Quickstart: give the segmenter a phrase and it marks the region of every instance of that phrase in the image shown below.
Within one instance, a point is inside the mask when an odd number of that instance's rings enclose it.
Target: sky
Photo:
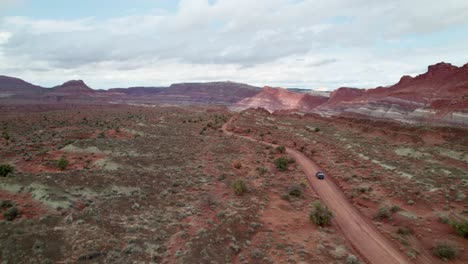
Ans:
[[[468,0],[402,0],[382,1],[360,0],[121,0],[40,0],[0,0],[0,75],[14,76],[41,86],[51,87],[73,79],[81,79],[95,89],[136,86],[163,86],[179,82],[234,81],[260,86],[291,87],[321,90],[332,90],[342,86],[367,88],[394,84],[404,75],[417,75],[425,72],[428,65],[443,61],[461,66],[468,62]]]

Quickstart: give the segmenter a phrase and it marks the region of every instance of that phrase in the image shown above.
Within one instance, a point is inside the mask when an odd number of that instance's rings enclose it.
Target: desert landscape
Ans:
[[[468,264],[468,6],[468,2],[460,0],[435,1],[285,0],[144,0],[56,1],[0,0],[0,264],[132,263],[193,264]]]
[[[459,91],[468,92],[468,69],[466,65],[452,73],[461,76],[453,86],[444,84],[432,87],[440,97],[426,97],[425,108],[410,108],[420,102],[399,90],[403,80],[394,85],[396,94],[407,99],[391,106],[392,111],[407,111],[395,120],[390,112],[378,117],[341,109],[361,109],[365,104],[384,109],[394,98],[392,94],[372,97],[373,90],[367,90],[366,103],[352,104],[360,90],[340,89],[328,96],[267,87],[263,89],[236,83],[198,83],[174,85],[168,88],[125,88],[97,91],[90,88],[82,81],[71,81],[53,88],[43,88],[12,77],[0,77],[0,88],[3,94],[0,100],[2,134],[0,191],[2,227],[0,233],[1,257],[9,263],[68,263],[73,262],[128,263],[132,262],[177,263],[443,263],[447,260],[457,264],[468,261],[466,246],[468,171],[468,134],[464,119],[453,119],[454,113],[466,114],[467,96],[459,96]],[[414,79],[425,89],[412,88],[410,92],[424,94],[428,86],[420,83],[427,78],[431,84],[451,73],[436,69],[438,64]],[[418,109],[435,112],[426,119],[412,117]],[[326,180],[315,178],[316,171],[325,172]],[[324,211],[324,223],[313,214]]]

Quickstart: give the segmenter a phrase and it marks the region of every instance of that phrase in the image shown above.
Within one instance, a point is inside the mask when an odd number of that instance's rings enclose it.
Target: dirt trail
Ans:
[[[353,247],[367,263],[410,263],[406,256],[400,252],[392,242],[387,239],[374,227],[372,223],[362,216],[356,208],[354,208],[341,191],[331,179],[328,174],[326,180],[319,180],[315,177],[315,173],[321,169],[311,160],[298,151],[290,148],[286,148],[286,152],[294,158],[304,172],[312,189],[317,193],[322,200],[334,213],[334,222],[338,225],[346,239],[350,242]],[[227,129],[234,119],[232,118],[223,125],[222,129],[225,134],[232,135],[272,146],[276,146],[273,144],[257,140],[249,137],[235,134]]]

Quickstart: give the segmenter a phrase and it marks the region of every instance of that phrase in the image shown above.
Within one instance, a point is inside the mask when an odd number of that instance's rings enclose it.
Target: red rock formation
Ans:
[[[388,87],[379,87],[367,90],[348,88],[341,88],[332,93],[330,101],[320,107],[319,111],[331,113],[335,115],[340,114],[355,114],[409,121],[410,120],[427,120],[435,116],[439,118],[457,111],[466,111],[468,104],[468,63],[461,67],[457,67],[447,63],[442,62],[428,67],[428,71],[415,77],[407,76],[403,76],[398,83]],[[455,117],[464,124],[466,117],[464,113],[460,113]]]
[[[294,93],[282,88],[265,87],[262,91],[253,97],[247,98],[234,105],[233,109],[241,110],[249,108],[263,108],[271,112],[282,110],[297,110],[307,112],[322,104],[328,100],[328,97],[316,96],[312,95],[303,93]]]

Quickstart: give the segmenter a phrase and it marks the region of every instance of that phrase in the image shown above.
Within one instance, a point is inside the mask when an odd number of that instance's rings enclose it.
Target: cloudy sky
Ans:
[[[18,77],[42,86],[52,86],[73,79],[84,79],[92,88],[102,88],[147,85],[167,85],[171,83],[228,80],[260,85],[322,89],[333,89],[341,86],[368,87],[393,84],[404,74],[415,75],[425,71],[428,65],[444,61],[460,66],[468,62],[468,0],[402,0],[382,1],[360,0],[131,0],[46,0],[0,0],[0,74]]]

